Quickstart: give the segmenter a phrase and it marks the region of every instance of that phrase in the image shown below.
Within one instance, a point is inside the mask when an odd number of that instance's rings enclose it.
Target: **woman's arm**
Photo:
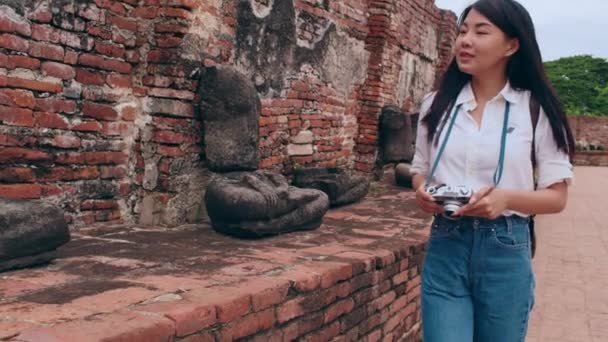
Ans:
[[[455,211],[453,216],[475,216],[493,219],[498,217],[506,210],[517,211],[526,214],[546,214],[557,213],[563,210],[567,201],[567,185],[565,181],[555,183],[546,188],[534,191],[528,191],[508,190],[492,188],[485,188],[481,189],[474,194],[468,204]]]
[[[562,181],[549,186],[547,188],[534,191],[524,191],[502,190],[500,191],[505,193],[507,204],[507,209],[528,214],[549,214],[561,212],[566,206],[568,194],[568,185]]]
[[[424,185],[426,178],[426,176],[422,174],[414,174],[412,180],[412,184],[413,188],[415,191],[419,189],[420,187],[420,186]]]

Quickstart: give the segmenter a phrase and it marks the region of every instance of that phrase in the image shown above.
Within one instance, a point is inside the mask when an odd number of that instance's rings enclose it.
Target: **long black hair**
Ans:
[[[506,72],[510,84],[514,89],[531,91],[531,95],[542,107],[549,121],[557,147],[572,156],[575,144],[572,132],[569,126],[567,117],[546,74],[542,60],[532,20],[528,12],[521,4],[514,0],[478,0],[464,10],[457,23],[460,27],[471,10],[475,9],[500,29],[510,38],[517,38],[519,42],[519,49],[508,61]],[[451,112],[458,95],[463,88],[471,79],[471,75],[461,72],[454,57],[441,80],[435,97],[427,115],[423,118],[423,123],[427,126],[429,143],[436,136],[445,113]]]

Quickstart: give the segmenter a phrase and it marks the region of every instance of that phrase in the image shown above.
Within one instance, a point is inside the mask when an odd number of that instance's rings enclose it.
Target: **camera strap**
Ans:
[[[506,101],[502,130],[500,150],[498,163],[493,178],[494,186],[497,186],[500,182],[503,173],[506,144],[507,132],[510,109],[510,103]],[[441,158],[455,122],[457,116],[463,104],[459,104],[455,109],[452,116],[444,139],[434,161],[431,171],[428,175],[425,182],[425,186],[429,186]]]

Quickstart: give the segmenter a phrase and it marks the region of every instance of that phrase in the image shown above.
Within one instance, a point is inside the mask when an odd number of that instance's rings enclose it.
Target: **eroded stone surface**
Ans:
[[[56,248],[68,242],[70,238],[70,233],[62,210],[55,206],[40,201],[10,200],[0,198],[0,271],[15,268],[20,268],[47,262],[53,259]]]
[[[368,177],[361,175],[356,175],[351,172],[342,169],[332,168],[312,168],[310,169],[297,169],[294,173],[294,185],[303,188],[309,188],[321,190],[329,196],[331,206],[334,207],[359,201],[368,193],[370,181]]]
[[[205,199],[208,214],[211,220],[213,228],[220,232],[231,235],[243,237],[260,237],[285,233],[300,230],[311,230],[319,227],[323,216],[329,208],[329,200],[326,194],[318,190],[306,189],[300,189],[289,185],[284,176],[266,171],[258,171],[250,173],[240,173],[223,177],[219,176],[211,182],[206,192]]]

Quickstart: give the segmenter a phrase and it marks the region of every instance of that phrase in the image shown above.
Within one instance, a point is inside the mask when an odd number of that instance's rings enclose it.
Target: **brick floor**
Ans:
[[[608,168],[586,167],[575,167],[575,183],[571,188],[567,208],[561,214],[539,217],[537,231],[538,241],[537,254],[534,261],[537,282],[536,295],[536,305],[533,311],[527,342],[557,342],[576,341],[603,342],[608,341],[608,208],[606,196],[608,192]]]

